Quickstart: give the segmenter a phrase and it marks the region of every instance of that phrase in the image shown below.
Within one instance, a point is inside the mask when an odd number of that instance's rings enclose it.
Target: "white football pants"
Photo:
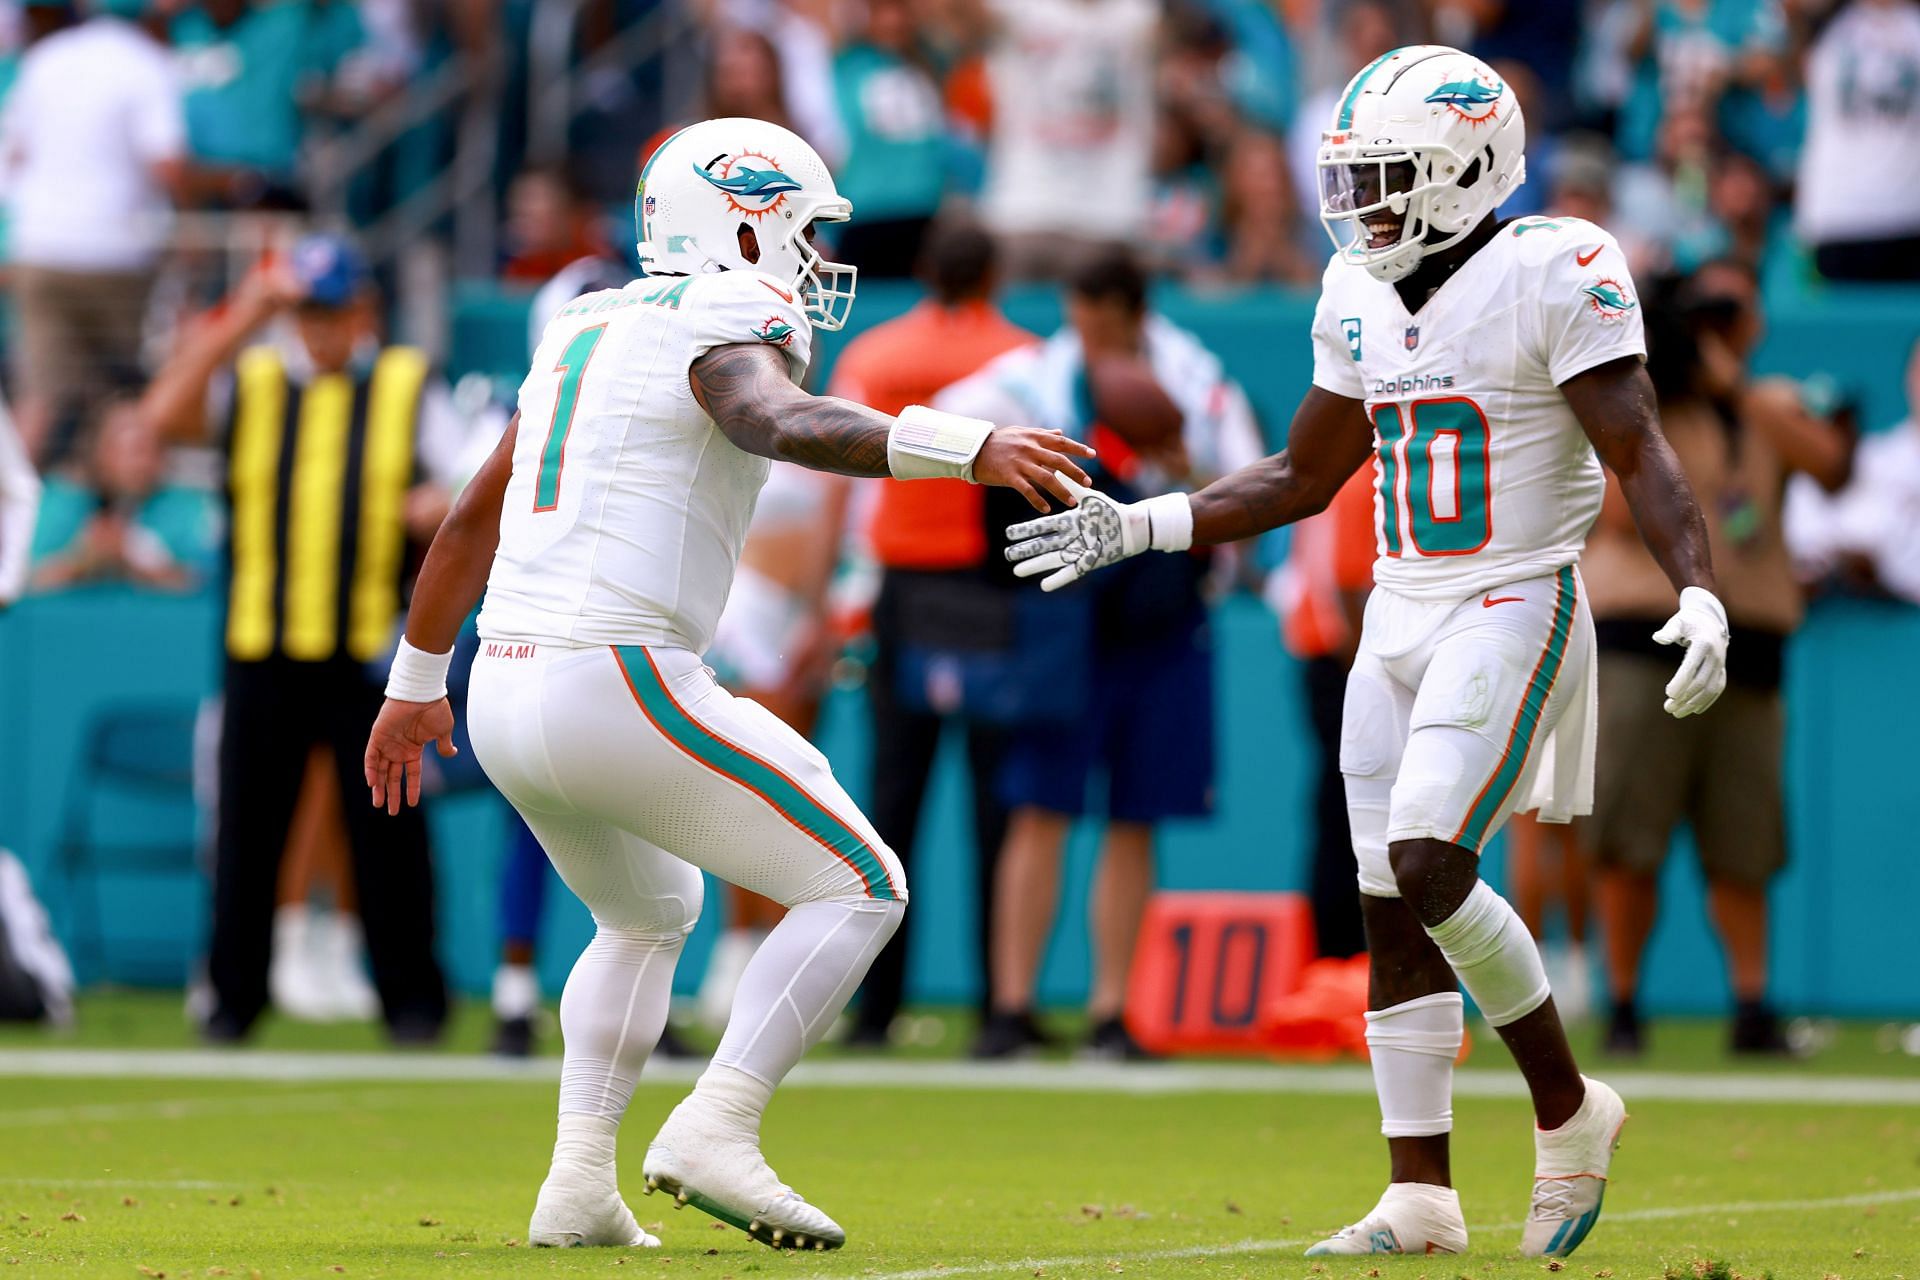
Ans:
[[[490,639],[475,661],[469,695],[470,734],[479,763],[533,830],[564,881],[592,911],[598,932],[569,977],[560,1010],[565,1049],[560,1110],[618,1117],[664,1024],[677,955],[702,910],[702,869],[792,908],[749,964],[715,1060],[774,1085],[825,1032],[897,925],[908,894],[900,863],[837,782],[823,754],[765,709],[720,688],[695,654],[676,648],[561,647]]]

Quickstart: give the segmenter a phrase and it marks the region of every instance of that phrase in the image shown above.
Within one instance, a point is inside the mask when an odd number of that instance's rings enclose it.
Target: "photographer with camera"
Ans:
[[[1747,364],[1764,331],[1755,276],[1745,264],[1725,258],[1655,288],[1646,308],[1651,373],[1663,427],[1706,516],[1715,568],[1731,627],[1727,691],[1709,713],[1679,721],[1662,713],[1660,693],[1671,663],[1652,638],[1671,606],[1670,586],[1641,542],[1614,478],[1581,560],[1598,639],[1601,690],[1595,805],[1587,836],[1599,865],[1598,894],[1613,1007],[1605,1048],[1614,1054],[1639,1055],[1644,1034],[1636,996],[1640,965],[1658,913],[1658,875],[1678,824],[1689,824],[1707,880],[1710,912],[1725,951],[1736,1007],[1730,1046],[1735,1053],[1783,1053],[1788,1047],[1768,998],[1768,888],[1787,859],[1782,773],[1784,722],[1781,690],[1785,644],[1802,619],[1803,601],[1783,536],[1781,515],[1787,480],[1802,471],[1830,490],[1846,483],[1852,453],[1847,436],[1804,409],[1799,387],[1788,379],[1751,379]]]

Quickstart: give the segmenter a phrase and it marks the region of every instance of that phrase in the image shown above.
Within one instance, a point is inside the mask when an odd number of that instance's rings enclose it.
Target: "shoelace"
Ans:
[[[1536,1181],[1532,1202],[1533,1215],[1542,1218],[1562,1218],[1572,1216],[1575,1181],[1571,1179],[1542,1179]]]

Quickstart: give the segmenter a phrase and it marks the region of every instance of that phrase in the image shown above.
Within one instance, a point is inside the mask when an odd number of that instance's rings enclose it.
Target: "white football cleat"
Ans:
[[[541,1188],[528,1229],[528,1242],[535,1247],[609,1246],[659,1248],[662,1241],[642,1229],[618,1193],[613,1167],[591,1168],[574,1165],[555,1165]]]
[[[782,1183],[766,1162],[753,1135],[710,1114],[691,1096],[676,1108],[648,1149],[643,1169],[648,1194],[661,1190],[674,1197],[677,1208],[690,1204],[773,1248],[810,1250],[839,1249],[845,1242],[845,1232],[828,1216]]]
[[[1469,1239],[1456,1190],[1449,1187],[1416,1183],[1393,1183],[1368,1215],[1308,1249],[1305,1257],[1387,1254],[1444,1254],[1464,1252]]]
[[[1531,1257],[1564,1257],[1572,1253],[1588,1235],[1600,1215],[1611,1160],[1627,1115],[1625,1104],[1614,1090],[1598,1081],[1583,1077],[1588,1091],[1578,1111],[1559,1128],[1549,1131],[1535,1130],[1536,1170],[1532,1199],[1521,1242],[1521,1254]]]

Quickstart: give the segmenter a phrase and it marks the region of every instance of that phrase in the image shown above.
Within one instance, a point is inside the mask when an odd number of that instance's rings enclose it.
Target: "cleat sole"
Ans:
[[[719,1221],[740,1230],[754,1240],[775,1249],[795,1249],[810,1247],[816,1250],[838,1249],[843,1244],[823,1237],[807,1237],[811,1244],[803,1246],[799,1235],[788,1235],[784,1228],[770,1227],[758,1218],[747,1219],[709,1199],[694,1189],[686,1187],[671,1177],[651,1175],[646,1179],[650,1188],[656,1188],[675,1194],[677,1207],[683,1207],[689,1204]]]

